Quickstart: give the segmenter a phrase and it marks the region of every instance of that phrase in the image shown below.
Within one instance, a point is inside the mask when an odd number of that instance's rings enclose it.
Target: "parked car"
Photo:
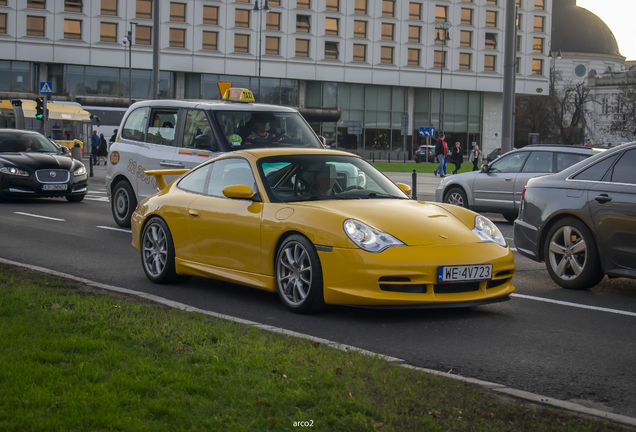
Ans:
[[[487,162],[489,163],[501,156],[501,148],[496,148],[487,155]]]
[[[489,164],[481,166],[481,170],[458,174],[446,177],[440,182],[436,190],[436,201],[462,206],[478,212],[498,212],[511,222],[517,217],[520,205],[521,193],[528,180],[536,175],[543,174],[557,173],[603,150],[580,146],[560,145],[531,145],[507,153]]]
[[[551,277],[561,287],[572,289],[586,289],[597,285],[604,276],[636,278],[636,142],[613,148],[575,165],[557,174],[535,178],[529,181],[522,197],[520,214],[514,225],[514,241],[518,251],[523,255],[536,261],[544,262]]]
[[[428,162],[435,162],[435,145],[421,145],[416,152],[414,156],[415,163],[427,162],[427,152],[428,154]]]
[[[64,197],[70,202],[79,202],[83,200],[87,192],[88,177],[85,167],[80,161],[67,157],[68,151],[53,143],[40,133],[31,131],[11,129],[0,129],[0,198],[15,197]]]

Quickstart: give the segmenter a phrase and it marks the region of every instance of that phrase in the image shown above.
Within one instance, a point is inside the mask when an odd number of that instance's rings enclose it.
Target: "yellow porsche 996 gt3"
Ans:
[[[187,280],[192,275],[212,278],[277,292],[284,304],[295,313],[315,312],[330,304],[399,308],[406,307],[467,307],[507,300],[514,289],[512,282],[515,270],[512,253],[500,231],[490,220],[467,209],[447,204],[421,202],[409,199],[410,187],[404,184],[394,184],[364,159],[344,152],[320,149],[260,149],[230,152],[197,167],[167,186],[162,175],[181,173],[175,170],[145,172],[156,176],[160,191],[140,203],[132,218],[133,245],[141,254],[143,270],[151,281],[161,283]]]

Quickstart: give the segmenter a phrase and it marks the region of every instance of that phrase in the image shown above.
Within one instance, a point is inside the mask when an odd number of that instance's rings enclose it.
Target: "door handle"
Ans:
[[[504,180],[507,182],[509,182],[513,179],[511,178],[506,178]]]
[[[184,164],[179,162],[174,162],[162,161],[158,163],[162,166],[176,168],[184,168]]]
[[[602,194],[600,195],[595,197],[594,199],[598,202],[602,204],[604,204],[611,201],[613,199],[606,194]]]
[[[197,218],[201,215],[200,214],[197,210],[191,209],[189,209],[188,212],[191,218]]]

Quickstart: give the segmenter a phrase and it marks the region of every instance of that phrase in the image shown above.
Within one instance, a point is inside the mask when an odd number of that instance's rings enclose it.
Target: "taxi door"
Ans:
[[[173,159],[171,168],[184,168],[191,169],[212,158],[220,154],[218,145],[208,117],[208,111],[200,109],[182,109],[179,115],[183,125],[178,128],[180,136],[179,142]]]

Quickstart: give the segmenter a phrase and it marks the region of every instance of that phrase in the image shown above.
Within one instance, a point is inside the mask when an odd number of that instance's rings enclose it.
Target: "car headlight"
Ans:
[[[501,232],[495,224],[487,218],[478,214],[475,218],[475,226],[472,230],[482,241],[487,242],[493,242],[503,247],[507,247],[507,243]]]
[[[0,170],[1,173],[12,175],[23,176],[29,177],[29,173],[23,170],[13,167],[1,167]]]
[[[81,167],[74,171],[74,176],[79,176],[84,175],[86,174],[86,170],[84,166]]]
[[[346,234],[357,246],[366,251],[376,253],[381,252],[390,247],[397,246],[405,246],[404,243],[389,234],[376,230],[365,224],[359,221],[351,219],[344,221],[343,228]]]

